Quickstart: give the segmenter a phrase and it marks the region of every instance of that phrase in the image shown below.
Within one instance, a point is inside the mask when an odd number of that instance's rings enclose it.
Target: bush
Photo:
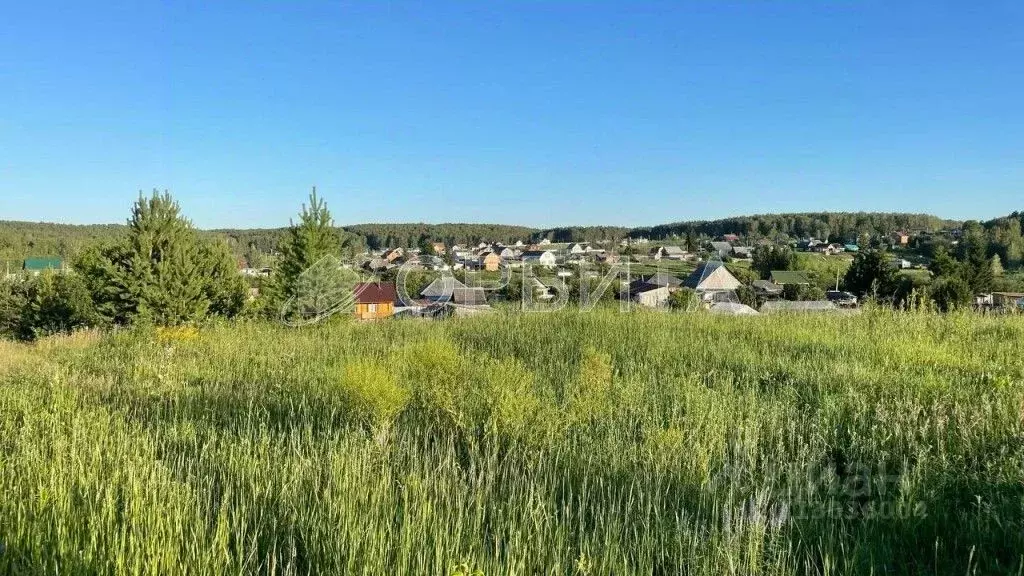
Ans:
[[[939,310],[946,312],[970,307],[972,303],[972,293],[970,285],[964,280],[958,277],[950,277],[948,278],[941,278],[933,283],[930,290],[932,298]]]
[[[387,430],[409,402],[410,394],[409,390],[399,384],[395,375],[383,366],[367,360],[356,360],[346,364],[339,380],[339,384],[344,404],[352,419],[365,425],[378,432]]]
[[[69,333],[77,329],[96,327],[102,325],[102,318],[96,309],[87,286],[81,277],[67,273],[61,274],[45,273],[27,282],[25,305],[20,321],[18,333],[21,338],[32,339],[57,333]]]
[[[0,281],[0,337],[19,337],[22,324],[22,319],[26,306],[27,300],[23,284],[10,281]]]
[[[694,290],[686,287],[682,287],[669,295],[668,303],[670,308],[675,311],[691,311],[696,310],[699,306],[699,298]]]

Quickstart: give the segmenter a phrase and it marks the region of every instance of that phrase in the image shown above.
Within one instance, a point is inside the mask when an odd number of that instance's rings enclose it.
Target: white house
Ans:
[[[557,259],[554,252],[549,250],[539,250],[537,251],[528,251],[523,253],[522,258],[523,263],[548,267],[555,267],[557,263]]]

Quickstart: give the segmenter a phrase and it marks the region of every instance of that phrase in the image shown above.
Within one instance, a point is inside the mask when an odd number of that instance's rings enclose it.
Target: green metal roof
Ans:
[[[63,262],[61,258],[53,257],[47,257],[43,258],[26,258],[23,264],[23,270],[28,271],[59,270],[62,268]]]

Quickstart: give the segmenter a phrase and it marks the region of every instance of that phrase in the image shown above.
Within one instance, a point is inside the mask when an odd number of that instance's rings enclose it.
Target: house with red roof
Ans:
[[[355,302],[354,314],[358,320],[371,320],[391,317],[394,313],[395,303],[398,299],[395,285],[391,283],[368,282],[356,284],[354,288]]]

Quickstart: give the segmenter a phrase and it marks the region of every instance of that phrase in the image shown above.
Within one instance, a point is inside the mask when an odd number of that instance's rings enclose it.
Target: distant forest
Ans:
[[[536,242],[545,237],[553,242],[618,241],[627,237],[663,241],[684,237],[689,234],[706,239],[733,233],[750,240],[762,238],[776,239],[812,237],[837,241],[855,241],[864,237],[877,237],[899,230],[914,232],[933,232],[962,226],[964,222],[948,220],[924,214],[880,213],[821,213],[753,215],[708,221],[680,222],[649,227],[634,228],[599,226],[541,229],[518,226],[483,224],[361,224],[338,228],[344,244],[351,252],[397,246],[414,247],[424,239],[449,244],[475,244],[481,242]],[[72,256],[89,244],[111,241],[124,232],[124,225],[77,225],[0,221],[0,260],[14,261],[33,256]],[[257,267],[271,258],[285,229],[223,229],[203,231],[206,235],[223,238],[237,257]],[[1009,264],[1022,261],[1024,246],[1021,229],[1024,224],[1024,214],[1015,212],[1011,215],[981,223],[990,243],[990,251],[998,254]]]

